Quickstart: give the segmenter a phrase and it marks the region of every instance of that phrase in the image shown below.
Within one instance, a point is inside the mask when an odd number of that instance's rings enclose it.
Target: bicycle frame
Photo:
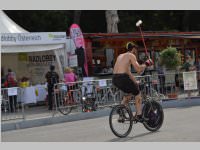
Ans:
[[[163,99],[161,98],[165,96],[164,95],[159,93],[153,88],[150,78],[152,76],[148,75],[144,75],[146,76],[137,76],[138,79],[139,77],[139,85],[142,98],[142,104],[149,103],[152,109],[152,104],[149,102],[154,101],[160,101]],[[129,104],[129,105],[132,104],[136,105],[135,104],[135,99],[133,95],[132,97],[132,102],[130,99]],[[145,78],[149,78],[147,80],[148,82],[145,81]],[[146,94],[148,93],[151,95]],[[127,98],[129,96],[128,94]],[[146,90],[148,91],[145,91]],[[126,95],[125,96],[126,98]],[[123,97],[124,99],[124,96]]]

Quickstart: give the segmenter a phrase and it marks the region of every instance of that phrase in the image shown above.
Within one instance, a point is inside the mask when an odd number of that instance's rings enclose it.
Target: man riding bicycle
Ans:
[[[133,94],[135,97],[136,116],[136,120],[140,122],[144,121],[143,120],[142,115],[142,99],[138,84],[134,76],[131,72],[130,70],[132,65],[139,75],[140,74],[144,71],[144,69],[147,67],[153,65],[152,60],[149,58],[144,64],[140,65],[137,60],[136,56],[137,54],[137,50],[138,46],[134,43],[132,42],[128,42],[126,45],[127,52],[124,53],[119,55],[116,61],[113,72],[113,76],[112,81],[114,85],[125,93],[129,94],[125,96],[124,95],[122,102],[123,105],[128,105],[129,102]]]

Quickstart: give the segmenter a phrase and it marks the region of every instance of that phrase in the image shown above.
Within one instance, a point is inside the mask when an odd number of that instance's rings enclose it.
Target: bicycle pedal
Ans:
[[[148,118],[143,118],[145,122],[151,120]]]

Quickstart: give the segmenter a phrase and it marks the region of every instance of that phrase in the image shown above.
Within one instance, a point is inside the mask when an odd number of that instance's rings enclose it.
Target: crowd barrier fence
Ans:
[[[54,110],[51,116],[55,116],[55,112],[67,109],[71,109],[75,109],[79,112],[86,112],[95,111],[99,109],[107,107],[111,107],[115,105],[120,103],[123,97],[124,93],[118,89],[112,84],[112,80],[110,79],[92,80],[94,79],[90,77],[83,80],[66,84],[63,83],[59,83],[54,86]],[[176,72],[161,74],[154,74],[142,76],[136,76],[137,81],[143,90],[145,94],[156,100],[162,100],[185,99],[189,98],[198,97],[200,93],[200,72],[194,71],[188,72]],[[26,119],[26,113],[24,109],[25,105],[20,99],[20,92],[22,92],[22,89],[18,87],[12,88],[1,88],[1,120],[3,121],[15,119]]]
[[[2,88],[1,91],[1,120],[4,121],[20,119],[25,119],[24,105],[23,102],[20,101],[20,96],[21,88],[17,87],[13,87],[11,88]]]

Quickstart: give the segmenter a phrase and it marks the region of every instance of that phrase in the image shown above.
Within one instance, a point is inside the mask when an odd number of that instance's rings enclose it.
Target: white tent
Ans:
[[[73,51],[75,50],[75,46],[73,41],[69,38],[67,38],[65,32],[58,32],[30,33],[18,25],[13,21],[1,10],[0,11],[0,24],[1,42],[1,46],[2,60],[1,64],[3,67],[5,66],[13,68],[13,70],[17,72],[17,74],[24,74],[28,76],[33,75],[32,70],[30,70],[31,65],[24,62],[20,62],[19,64],[16,62],[19,62],[19,54],[24,53],[29,57],[31,54],[34,58],[37,55],[45,55],[49,56],[54,55],[56,56],[56,64],[55,64],[58,72],[59,72],[61,78],[62,78],[63,72],[63,68],[64,66],[68,66],[68,63],[67,52]],[[40,71],[37,72],[43,72],[43,79],[41,80],[44,80],[44,74],[48,69],[49,64],[45,64],[47,69],[43,70],[45,69],[40,66],[39,67],[35,69]],[[23,68],[28,67],[27,71],[25,72]],[[29,74],[28,72],[27,74],[28,70],[29,68]],[[41,78],[37,79],[38,80]]]
[[[0,11],[0,31],[3,33],[28,33],[28,31],[26,31],[26,30],[22,28],[13,21],[1,10]]]
[[[43,44],[25,45],[26,46],[20,45],[14,45],[14,48],[13,45],[8,45],[4,46],[2,42],[2,53],[23,52],[34,52],[39,51],[52,50],[62,48],[64,47],[64,43],[60,44],[49,44],[41,45]],[[1,10],[0,11],[0,33],[30,33],[18,25],[13,21]],[[67,49],[71,49],[76,47],[74,45],[72,41],[73,40],[68,40],[67,43]]]

